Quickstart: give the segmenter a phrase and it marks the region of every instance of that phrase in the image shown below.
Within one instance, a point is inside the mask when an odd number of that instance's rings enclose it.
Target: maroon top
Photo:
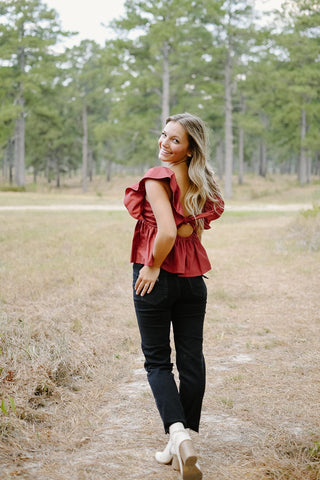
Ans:
[[[180,190],[174,172],[166,167],[159,166],[149,169],[141,180],[137,183],[129,187],[125,191],[124,203],[131,216],[138,220],[135,229],[132,243],[131,262],[152,266],[153,262],[153,246],[157,231],[157,225],[150,203],[146,200],[145,182],[147,179],[164,180],[168,180],[169,185],[172,192],[171,204],[174,218],[177,227],[183,224],[191,224],[195,229],[195,219],[204,218],[204,229],[210,229],[210,222],[220,217],[224,210],[224,203],[221,197],[215,205],[211,200],[207,200],[202,213],[198,215],[185,217],[183,214],[183,208],[180,202]],[[201,275],[211,269],[211,266],[207,254],[195,230],[189,237],[182,237],[177,234],[174,246],[162,264],[160,268],[172,273],[176,273],[180,276],[187,277],[192,277]]]

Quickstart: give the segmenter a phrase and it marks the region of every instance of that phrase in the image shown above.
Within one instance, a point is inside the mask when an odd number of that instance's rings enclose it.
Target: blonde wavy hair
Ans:
[[[222,197],[220,189],[214,179],[214,174],[207,161],[208,154],[207,150],[208,146],[208,137],[206,125],[200,118],[192,114],[186,112],[170,116],[166,119],[166,123],[171,121],[179,123],[184,129],[188,137],[192,155],[188,161],[188,173],[191,184],[187,191],[184,199],[185,207],[192,215],[196,215],[202,212],[206,202],[209,198],[214,204],[214,209]],[[203,220],[197,220],[197,230],[203,230]]]

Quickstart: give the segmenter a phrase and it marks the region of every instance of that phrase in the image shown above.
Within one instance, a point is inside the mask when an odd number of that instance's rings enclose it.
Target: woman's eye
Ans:
[[[175,143],[179,143],[178,139],[173,139],[174,144]]]

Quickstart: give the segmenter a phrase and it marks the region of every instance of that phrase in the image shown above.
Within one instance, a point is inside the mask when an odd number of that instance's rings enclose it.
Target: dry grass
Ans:
[[[10,192],[10,185],[6,185],[0,178],[0,205],[43,204],[68,204],[72,203],[83,204],[93,203],[99,205],[108,202],[108,204],[122,204],[123,192],[125,187],[136,181],[145,172],[141,170],[141,175],[124,175],[113,176],[108,183],[103,176],[96,176],[93,181],[88,183],[88,191],[84,195],[81,185],[81,179],[77,177],[70,178],[65,177],[62,182],[62,186],[59,190],[53,183],[48,184],[45,179],[39,178],[37,185],[32,184],[32,178],[27,178],[26,192]],[[320,185],[318,177],[314,178],[310,184],[303,187],[299,186],[295,175],[276,175],[268,174],[266,178],[253,175],[246,175],[242,186],[237,185],[237,178],[233,178],[233,200],[229,202],[231,205],[250,202],[255,204],[276,203],[284,204],[293,203],[297,204],[304,203],[320,203]]]
[[[125,212],[17,212],[0,212],[0,403],[0,448],[1,480],[12,478],[60,480],[139,479],[174,479],[177,475],[168,467],[158,466],[153,459],[154,450],[166,444],[162,428],[146,382],[131,298],[131,268],[128,262],[133,222]],[[225,214],[205,236],[205,243],[214,266],[208,281],[209,302],[207,312],[205,347],[208,375],[201,434],[195,441],[199,450],[205,480],[320,480],[319,283],[319,215],[303,215],[296,213],[232,213]],[[45,203],[57,203],[56,194],[42,193],[13,194],[1,193],[0,200],[3,204],[39,203],[45,194]],[[101,196],[90,193],[79,202],[121,201],[123,189],[132,179],[115,178],[111,190]],[[294,186],[287,191],[285,201],[300,202],[305,195],[311,202],[316,200],[317,190],[313,184],[298,195]],[[66,194],[69,203],[78,203],[78,195]],[[235,193],[244,201],[251,188]],[[254,186],[257,191],[269,189],[269,183]]]

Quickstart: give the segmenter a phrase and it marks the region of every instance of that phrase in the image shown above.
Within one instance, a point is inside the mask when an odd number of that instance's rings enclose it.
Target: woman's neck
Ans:
[[[187,167],[188,165],[188,159],[186,158],[187,159],[183,159],[177,162],[171,163],[169,163],[168,167],[171,169],[178,166],[178,165],[185,164]]]

